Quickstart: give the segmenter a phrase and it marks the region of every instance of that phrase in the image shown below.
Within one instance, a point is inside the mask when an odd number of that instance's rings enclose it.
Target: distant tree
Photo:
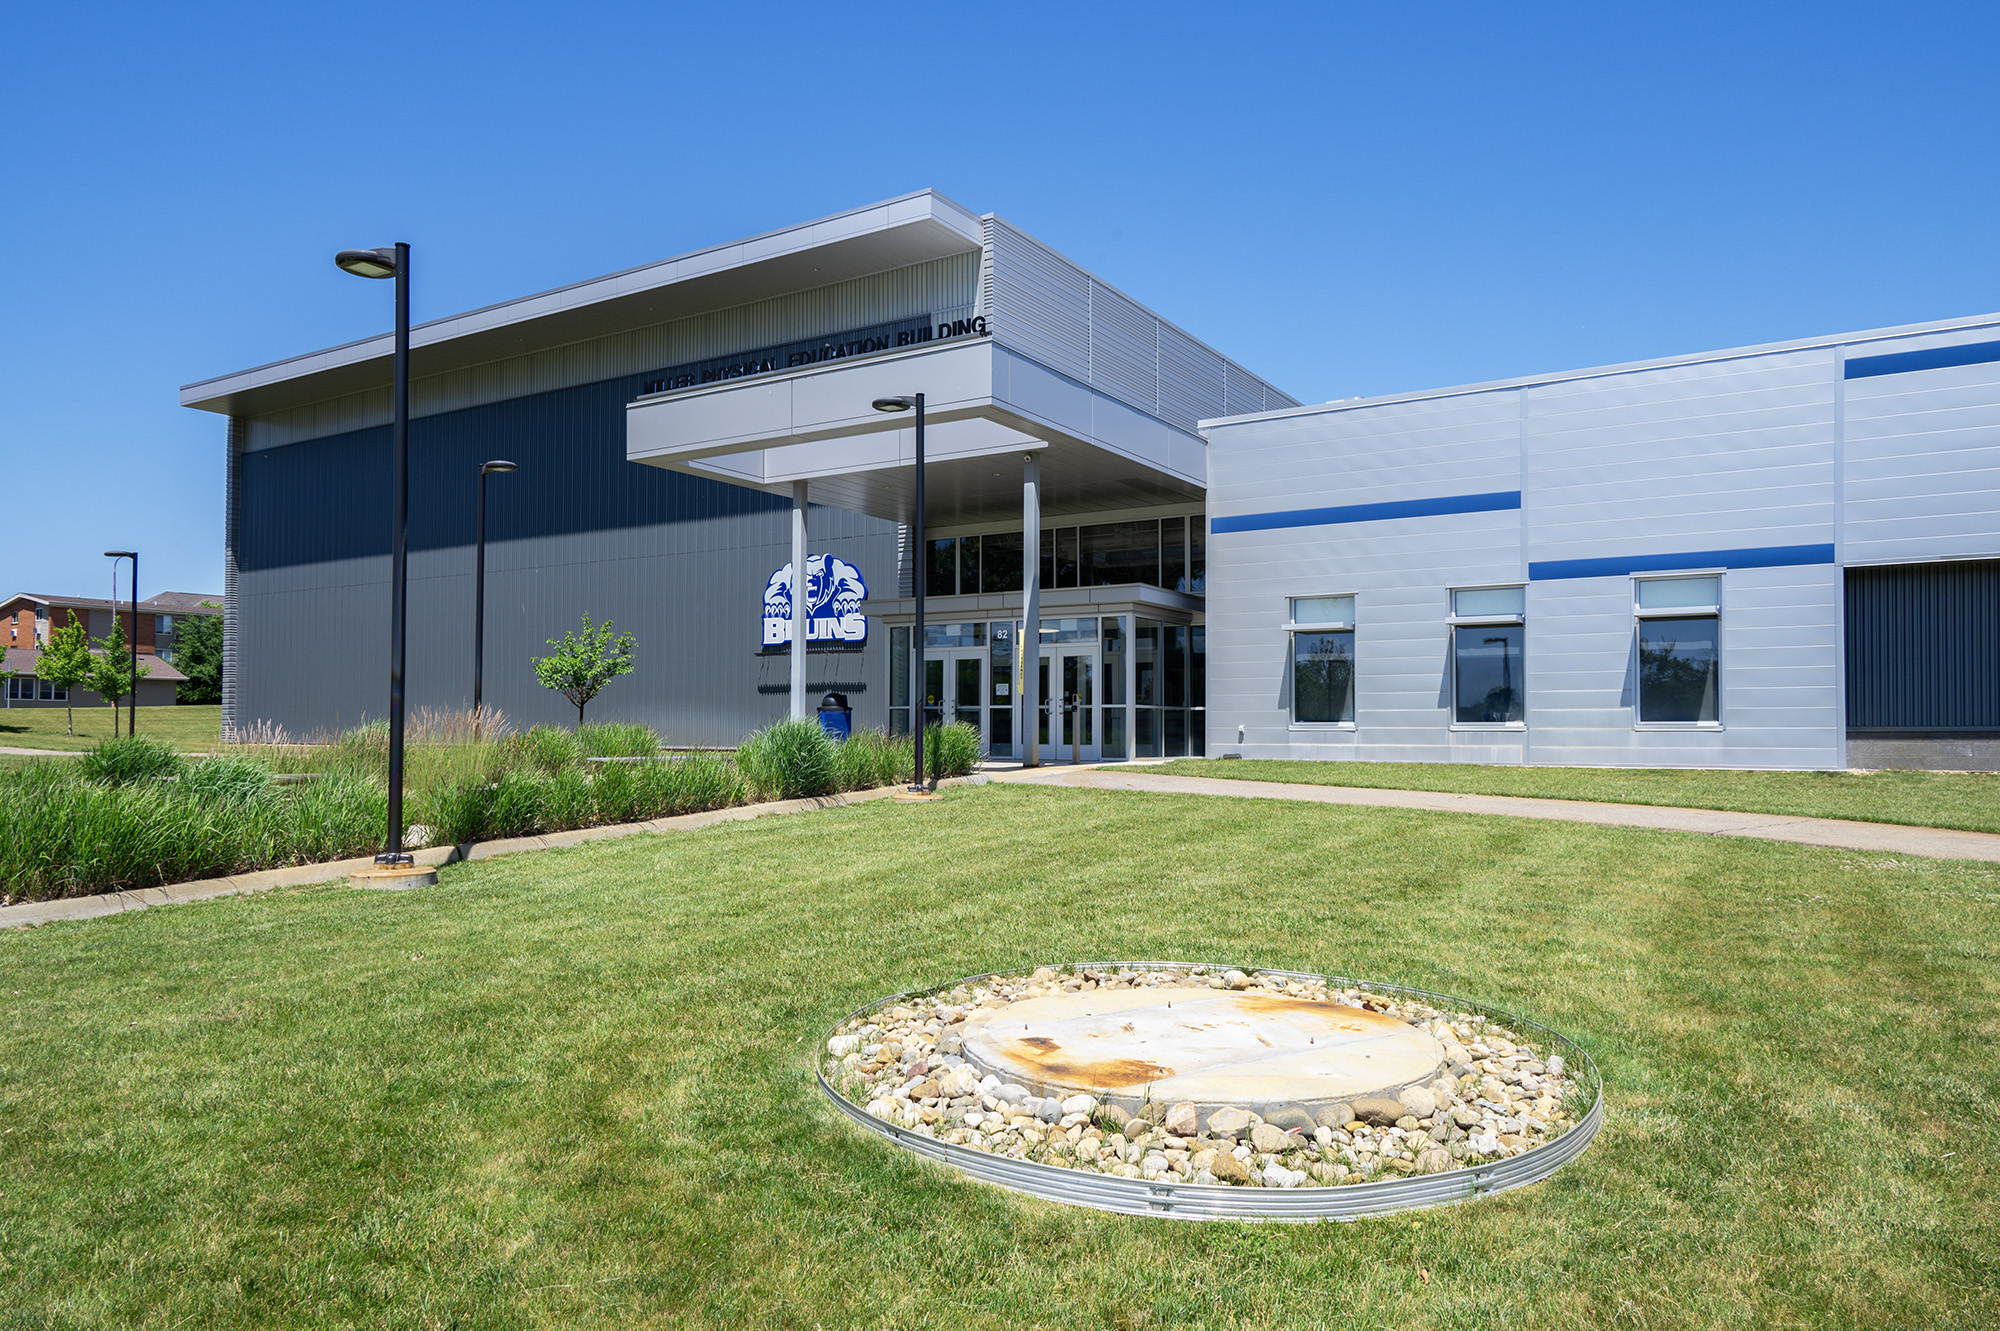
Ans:
[[[613,636],[613,623],[608,620],[594,628],[589,614],[582,615],[582,633],[566,632],[561,640],[545,640],[558,650],[546,657],[531,659],[537,678],[545,687],[562,693],[578,709],[578,726],[582,726],[585,706],[612,678],[632,672],[634,640],[630,632]]]
[[[150,674],[150,665],[142,659],[134,663],[124,635],[122,621],[114,613],[112,632],[97,644],[103,655],[93,656],[93,669],[85,684],[101,696],[113,708],[114,736],[119,733],[118,707],[121,700],[136,690],[137,679]]]
[[[90,640],[84,626],[70,610],[69,624],[53,628],[40,653],[35,673],[53,687],[64,690],[66,699],[70,690],[87,684],[93,677],[96,667],[96,659],[90,650]],[[66,732],[73,735],[73,702],[66,701]]]
[[[189,615],[176,620],[174,666],[188,678],[176,686],[176,701],[180,704],[218,704],[221,700],[221,678],[224,642],[224,624],[222,615]],[[203,607],[215,606],[214,602],[202,602]]]

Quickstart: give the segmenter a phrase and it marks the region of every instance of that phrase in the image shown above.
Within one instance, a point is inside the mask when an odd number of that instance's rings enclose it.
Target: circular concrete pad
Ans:
[[[1432,1080],[1442,1068],[1442,1047],[1429,1031],[1392,1016],[1346,1005],[1261,991],[1225,992],[1164,988],[1074,992],[1031,998],[972,1014],[959,1028],[967,1063],[1039,1095],[1063,1097],[1083,1091],[1113,1102],[1192,1102],[1205,1107],[1313,1106]]]

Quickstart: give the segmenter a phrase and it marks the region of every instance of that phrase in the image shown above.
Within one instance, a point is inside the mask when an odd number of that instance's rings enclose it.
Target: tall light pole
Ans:
[[[105,551],[105,556],[114,560],[113,577],[114,581],[113,614],[115,623],[115,560],[128,557],[132,562],[131,601],[131,638],[130,642],[131,670],[127,731],[128,737],[136,733],[136,695],[138,679],[138,619],[137,576],[139,556],[136,551]]]
[[[390,248],[343,250],[336,255],[336,266],[353,275],[374,279],[395,278],[394,386],[393,393],[391,529],[392,533],[390,679],[390,717],[387,832],[383,851],[375,857],[377,865],[411,865],[415,860],[403,848],[403,764],[405,717],[404,677],[407,594],[409,291],[410,247],[400,241]]]
[[[486,511],[486,479],[489,474],[507,474],[517,470],[517,465],[510,461],[494,460],[483,463],[479,469],[476,526],[475,616],[475,637],[473,659],[472,707],[476,727],[480,724],[482,701]]]
[[[925,532],[925,396],[921,392],[913,395],[877,398],[871,403],[878,412],[898,413],[915,409],[915,470],[913,538],[913,584],[915,619],[912,644],[912,727],[915,734],[912,794],[925,792],[925,742],[922,700],[923,691],[925,586],[929,556]]]

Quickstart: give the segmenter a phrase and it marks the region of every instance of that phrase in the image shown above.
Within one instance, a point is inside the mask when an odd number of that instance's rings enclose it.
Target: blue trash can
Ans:
[[[851,735],[852,711],[845,693],[831,692],[823,697],[818,714],[821,727],[837,742],[843,742]]]

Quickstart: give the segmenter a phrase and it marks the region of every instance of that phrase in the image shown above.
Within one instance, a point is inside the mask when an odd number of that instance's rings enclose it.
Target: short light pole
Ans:
[[[136,551],[105,551],[105,556],[114,560],[114,602],[112,612],[115,620],[116,611],[115,598],[115,560],[128,557],[132,562],[130,663],[131,676],[129,683],[127,736],[136,735],[136,697],[138,681],[138,614],[137,577],[139,557]]]
[[[378,865],[411,865],[415,859],[404,850],[403,801],[403,770],[405,711],[404,680],[407,595],[409,286],[410,246],[400,242],[389,248],[343,250],[336,255],[336,266],[353,275],[374,279],[395,278],[391,523],[391,559],[390,724],[388,766],[388,810],[385,849],[374,858]]]
[[[475,728],[481,724],[483,664],[486,507],[486,479],[489,474],[507,474],[517,471],[517,464],[510,461],[495,460],[482,463],[479,471],[476,513],[475,622],[473,662],[472,705]]]
[[[925,742],[923,709],[925,584],[928,566],[928,554],[925,529],[925,398],[923,392],[912,395],[878,398],[871,403],[876,410],[891,413],[915,410],[913,560],[914,622],[912,648],[911,707],[912,727],[915,734],[912,794],[925,792]]]

